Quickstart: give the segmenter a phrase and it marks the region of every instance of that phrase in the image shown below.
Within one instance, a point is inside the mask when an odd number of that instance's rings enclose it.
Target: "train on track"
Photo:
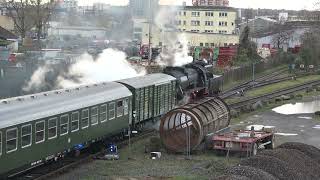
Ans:
[[[215,76],[207,70],[205,65],[200,63],[193,63],[180,67],[169,67],[165,69],[163,73],[159,73],[111,82],[78,87],[73,89],[65,89],[1,100],[0,103],[0,178],[6,178],[16,175],[33,168],[53,161],[57,161],[71,152],[79,152],[98,143],[103,143],[108,137],[124,137],[129,131],[129,129],[139,129],[147,122],[158,118],[176,107],[180,101],[187,99],[184,96],[190,96],[191,101],[197,98],[213,95],[219,91],[221,84],[221,77]]]

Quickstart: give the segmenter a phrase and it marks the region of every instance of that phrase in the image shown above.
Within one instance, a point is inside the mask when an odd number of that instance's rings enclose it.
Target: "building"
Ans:
[[[67,36],[76,36],[88,38],[97,39],[102,39],[106,38],[106,35],[107,29],[98,27],[79,26],[54,26],[56,27],[51,26],[48,30],[48,36],[60,36],[58,37]]]
[[[161,47],[166,46],[171,43],[172,45],[172,40],[178,40],[179,35],[183,34],[183,35],[189,46],[196,46],[219,47],[238,44],[239,42],[239,36],[236,28],[235,21],[237,17],[237,12],[234,8],[226,7],[198,6],[181,6],[174,9],[179,9],[172,14],[174,15],[168,13],[166,18],[167,24],[162,24],[161,28],[156,20],[154,25],[150,28],[147,20],[138,22],[133,24],[139,24],[142,26],[134,26],[134,39],[140,40],[142,45],[148,45],[150,40],[152,47]],[[164,6],[160,9],[168,9],[168,7]],[[151,35],[148,34],[150,30]]]
[[[192,3],[195,6],[229,6],[229,0],[193,0]]]
[[[233,8],[229,7],[221,7],[199,6],[184,6],[177,11],[176,18],[176,26],[179,31],[188,32],[202,33],[223,34],[236,34],[236,26],[235,22],[237,18],[237,10]]]
[[[129,2],[129,6],[131,10],[132,16],[135,18],[151,18],[151,17],[156,15],[157,10],[159,6],[159,0],[130,0]]]
[[[248,26],[249,26],[251,34],[261,34],[266,33],[272,31],[272,29],[277,23],[278,25],[278,21],[267,17],[265,17],[259,16],[261,17],[256,17],[253,19],[251,19],[246,22],[241,23],[239,24],[241,33],[245,27]]]
[[[57,10],[64,11],[77,11],[78,7],[78,0],[56,0],[57,5],[56,8]]]

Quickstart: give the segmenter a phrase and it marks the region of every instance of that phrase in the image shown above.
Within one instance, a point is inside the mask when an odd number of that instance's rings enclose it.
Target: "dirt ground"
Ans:
[[[320,118],[315,117],[314,114],[300,114],[286,115],[277,113],[269,109],[268,111],[256,113],[244,119],[239,123],[232,127],[246,127],[250,125],[255,125],[274,126],[277,133],[276,136],[276,145],[279,145],[285,142],[300,142],[312,145],[320,148]],[[317,99],[319,100],[319,97],[314,97],[312,98],[308,98],[303,101],[311,101]],[[288,109],[288,111],[294,111],[294,109]]]

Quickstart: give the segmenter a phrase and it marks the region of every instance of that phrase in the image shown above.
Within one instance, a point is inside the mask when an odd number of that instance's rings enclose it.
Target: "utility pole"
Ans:
[[[152,39],[151,35],[152,31],[153,19],[152,13],[153,13],[152,9],[153,5],[153,0],[149,0],[149,17],[148,15],[149,20],[148,23],[149,21],[148,26],[149,27],[148,30],[149,30],[148,35],[148,40],[149,44],[147,45],[149,45],[148,49],[149,49],[148,59],[148,63],[149,65],[151,64],[152,56],[151,37]]]

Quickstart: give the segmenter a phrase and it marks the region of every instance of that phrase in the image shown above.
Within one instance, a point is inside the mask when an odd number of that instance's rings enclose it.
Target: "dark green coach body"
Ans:
[[[132,110],[133,108],[133,118],[134,124],[137,124],[161,115],[164,114],[175,107],[176,101],[176,78],[169,75],[160,73],[150,74],[145,76],[126,79],[118,81],[120,83],[128,87],[133,95]]]
[[[93,142],[108,136],[122,132],[132,123],[131,119],[132,107],[132,93],[123,84],[111,82],[97,85],[85,86],[76,89],[51,92],[9,99],[0,101],[0,174],[4,174],[20,167],[30,167],[39,165],[65,151],[78,147],[86,146]]]

